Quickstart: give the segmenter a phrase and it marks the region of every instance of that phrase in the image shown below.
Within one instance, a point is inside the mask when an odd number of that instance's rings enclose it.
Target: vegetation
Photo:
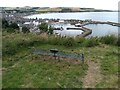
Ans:
[[[9,33],[11,33],[18,32],[19,28],[20,27],[16,24],[18,23],[12,22],[10,23],[5,19],[3,17],[2,22],[2,28],[8,32]]]
[[[73,11],[69,8],[64,8],[60,11],[63,12],[70,12]]]
[[[8,32],[4,32],[7,30],[3,30],[3,60],[3,66],[2,64],[3,70],[3,88],[79,88],[83,87],[83,81],[82,81],[86,74],[89,67],[88,66],[89,63],[87,63],[88,61],[100,64],[100,70],[102,78],[99,82],[95,83],[95,87],[101,88],[116,88],[118,84],[118,78],[117,80],[118,72],[118,55],[120,55],[118,51],[118,47],[117,47],[118,39],[113,37],[114,36],[107,36],[109,38],[104,41],[102,39],[107,37],[105,36],[100,38],[96,37],[92,38],[82,38],[78,37],[74,38],[70,37],[58,37],[60,36],[55,37],[54,35],[48,35],[44,34],[38,35],[30,33],[15,33],[9,34]],[[85,56],[85,62],[83,65],[80,61],[67,62],[66,60],[68,59],[64,59],[60,61],[58,60],[54,60],[54,58],[52,57],[41,55],[34,55],[32,52],[36,49],[50,50],[52,48],[56,48],[60,51],[62,51],[66,53],[73,53],[80,54],[84,52]],[[116,41],[117,41],[117,42],[111,43],[110,42],[105,44],[106,41],[107,43],[110,39]],[[75,63],[77,62],[78,64]]]
[[[83,45],[87,47],[91,47],[99,45],[98,38],[94,37],[95,38],[90,38],[85,40],[83,43]]]
[[[63,41],[63,45],[67,47],[72,47],[76,45],[76,43],[74,39],[70,37],[63,39],[64,41]],[[62,40],[62,39],[61,39]],[[62,42],[62,41],[61,42]]]
[[[28,28],[25,26],[23,27],[22,28],[22,32],[25,33],[29,33],[30,32]]]
[[[53,30],[54,30],[52,26],[49,26],[48,34],[49,32],[49,34],[53,34]]]
[[[9,28],[4,29],[9,33],[15,33],[16,31],[16,29],[14,29],[7,27]]]
[[[117,37],[116,37],[113,35],[108,36],[110,35],[102,37],[101,38],[101,42],[105,44],[117,45],[118,44],[118,40]]]
[[[18,27],[17,23],[13,22],[15,23],[11,23],[9,26],[9,28],[15,29],[19,29],[19,25]]]
[[[38,26],[42,33],[53,34],[53,32],[54,28],[50,25],[50,26],[46,23],[42,23]]]
[[[39,29],[43,32],[47,32],[48,30],[48,24],[46,23],[42,23],[39,25]]]
[[[2,19],[2,28],[6,28],[9,27],[9,23],[6,21],[8,20]]]
[[[34,47],[45,46],[41,40],[38,39],[45,39],[42,41],[48,40],[43,36],[41,34],[41,36],[28,33],[27,35],[25,34],[13,34],[9,34],[5,32],[3,34],[3,56],[3,69],[4,67],[5,71],[3,71],[3,88],[8,88],[12,87],[16,88],[23,87],[36,87],[34,88],[43,87],[41,88],[49,87],[47,88],[54,87],[82,87],[82,81],[81,79],[84,74],[85,74],[85,70],[87,70],[87,66],[85,63],[84,67],[82,64],[76,65],[75,65],[71,63],[62,61],[60,62],[57,61],[52,58],[49,60],[43,56],[41,55],[39,56],[31,54],[32,49],[30,48]],[[46,49],[50,48],[46,46]],[[36,62],[37,60],[38,58],[38,62]],[[79,72],[77,71],[80,70]],[[39,41],[39,45],[38,43]],[[15,64],[15,68],[14,66]],[[20,64],[17,64],[18,63]]]

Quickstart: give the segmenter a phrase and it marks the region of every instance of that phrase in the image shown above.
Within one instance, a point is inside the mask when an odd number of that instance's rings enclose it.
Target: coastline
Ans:
[[[42,14],[47,14],[45,13],[31,12],[33,13],[20,13],[20,15],[16,14],[10,14],[8,13],[4,15],[3,13],[3,16],[10,15],[14,15],[12,17],[6,16],[8,17],[4,17],[9,21],[11,21],[16,22],[22,26],[22,24],[24,24],[26,22],[31,22],[31,23],[35,21],[36,22],[40,23],[44,23],[44,22],[49,24],[54,23],[56,24],[57,23],[69,24],[74,25],[78,24],[80,25],[74,27],[78,27],[82,28],[83,33],[78,36],[80,36],[84,37],[92,33],[92,30],[88,28],[84,27],[85,26],[91,24],[97,24],[95,25],[100,24],[108,24],[108,25],[120,27],[120,23],[108,21],[99,21],[95,20],[97,21],[90,19],[81,20],[79,19],[58,19],[60,18],[56,19],[52,19],[46,18],[44,19],[36,17],[37,18],[27,18],[31,15]],[[68,12],[61,12],[64,13],[70,13]],[[51,14],[51,12],[46,12],[49,13]],[[83,13],[82,11],[81,13]],[[85,11],[84,13],[86,13]],[[30,26],[29,24],[28,26]]]

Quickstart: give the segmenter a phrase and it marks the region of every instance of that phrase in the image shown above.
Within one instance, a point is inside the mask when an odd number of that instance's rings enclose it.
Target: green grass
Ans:
[[[27,55],[22,57],[19,60],[12,63],[14,65],[5,66],[5,65],[2,67],[6,67],[7,70],[4,72],[3,73],[3,88],[8,88],[13,87],[17,88],[21,87],[31,87],[36,88],[40,87],[43,88],[48,87],[46,88],[68,87],[82,87],[82,78],[85,73],[85,70],[87,70],[87,66],[85,63],[84,65],[80,64],[76,65],[71,63],[65,62],[64,61],[58,62],[58,60],[54,60],[54,59],[44,61],[43,57],[41,56],[40,55],[37,59],[31,60],[32,59],[31,55]],[[3,63],[10,63],[8,62],[4,62],[3,60]],[[13,59],[15,58],[14,56]]]
[[[71,46],[71,45],[66,47],[69,41],[65,44],[55,44],[48,38],[52,38],[54,41],[54,36],[49,37],[44,35],[24,34],[13,34],[3,33],[3,58],[2,62],[3,72],[3,81],[2,79],[3,88],[39,88],[76,88],[81,88],[83,85],[82,77],[83,79],[86,74],[88,68],[87,61],[88,60],[90,60],[100,64],[100,68],[102,77],[102,80],[95,86],[98,88],[112,88],[117,87],[118,83],[118,57],[119,53],[118,51],[118,47],[114,45],[109,45],[98,43],[93,43],[90,47],[88,46],[83,46],[86,42],[87,44],[92,41],[87,41],[83,39],[73,39],[73,41],[77,43],[76,44]],[[81,54],[84,50],[85,58],[85,62],[83,65],[82,63],[78,64],[74,64],[74,60],[73,62],[66,62],[65,60],[59,61],[52,58],[49,59],[48,56],[38,55],[33,55],[32,52],[35,49],[41,49],[48,50],[52,48],[56,48],[66,53],[71,53],[76,54],[74,53]]]
[[[118,51],[118,48],[114,47],[109,47],[107,51],[106,49],[106,53],[104,53],[104,57],[101,58],[101,71],[103,72],[101,72],[103,76],[103,80],[98,84],[95,86],[99,88],[100,87],[106,88],[109,87],[109,88],[118,87],[118,66],[119,68],[118,63],[118,55],[120,55]]]

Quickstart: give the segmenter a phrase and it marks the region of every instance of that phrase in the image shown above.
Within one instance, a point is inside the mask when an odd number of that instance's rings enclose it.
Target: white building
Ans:
[[[64,21],[65,20],[61,19],[60,18],[59,23],[64,23]]]

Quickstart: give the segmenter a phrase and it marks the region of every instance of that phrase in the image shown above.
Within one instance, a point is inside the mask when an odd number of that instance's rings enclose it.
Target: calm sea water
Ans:
[[[75,36],[79,35],[84,31],[80,30],[74,30],[70,29],[72,30],[67,30],[68,27],[75,28],[75,26],[74,25],[66,24],[56,24],[51,26],[54,26],[55,28],[59,28],[63,27],[64,30],[54,30],[54,34],[58,34],[62,36]]]
[[[96,24],[92,24],[90,25],[86,25],[86,27],[92,29],[92,33],[88,36],[94,36],[92,37],[96,36],[100,36],[111,35],[116,35],[117,37],[118,33],[118,27],[105,24],[101,24],[95,25]]]
[[[49,13],[39,14],[27,16],[27,18],[37,18],[35,17],[44,19],[46,18],[51,19],[77,19],[82,20],[91,19],[97,21],[105,21],[118,22],[118,12],[78,12],[74,13]],[[100,24],[96,25],[89,25],[85,26],[92,29],[92,34],[88,36],[102,36],[110,34],[114,34],[117,35],[118,31],[118,27],[114,26],[106,25],[107,24],[101,25],[103,24]],[[61,25],[65,28],[64,29],[63,31],[54,31],[56,34],[56,32],[61,34],[62,35],[66,35],[75,36],[82,32],[80,29],[80,31],[74,30],[66,31],[65,27],[66,28],[67,27],[71,27],[68,25]],[[73,25],[72,27],[74,27]]]

